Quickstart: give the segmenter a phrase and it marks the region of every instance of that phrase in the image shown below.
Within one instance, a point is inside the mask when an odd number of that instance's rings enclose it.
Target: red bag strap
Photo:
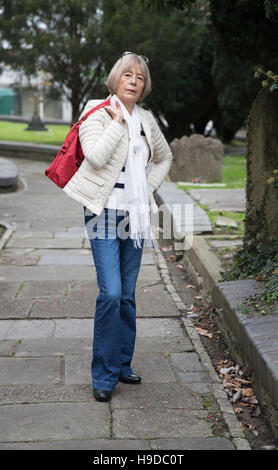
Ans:
[[[87,119],[89,115],[90,115],[99,109],[100,109],[105,106],[110,105],[110,99],[107,99],[96,106],[87,112],[78,122],[78,124],[80,124]]]

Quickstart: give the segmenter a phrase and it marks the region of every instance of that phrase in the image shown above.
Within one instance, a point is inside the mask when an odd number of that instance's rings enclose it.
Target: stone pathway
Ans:
[[[1,295],[0,318],[0,396],[1,402],[0,425],[0,449],[133,449],[138,450],[163,449],[249,449],[236,417],[191,321],[183,315],[190,307],[192,299],[188,297],[188,305],[184,305],[171,282],[166,264],[157,244],[155,251],[145,250],[137,286],[137,339],[133,366],[135,371],[143,377],[139,387],[118,383],[109,403],[98,403],[92,397],[90,370],[94,306],[97,293],[96,274],[83,227],[83,212],[81,206],[68,198],[44,176],[45,163],[23,160],[15,160],[25,190],[1,196],[0,219],[13,227],[14,231],[0,254],[0,283]]]
[[[189,193],[193,199],[197,200],[200,204],[204,204],[209,206],[210,210],[228,211],[235,212],[245,212],[246,206],[245,188],[233,189],[219,189],[221,188],[205,189],[200,188],[190,190]]]

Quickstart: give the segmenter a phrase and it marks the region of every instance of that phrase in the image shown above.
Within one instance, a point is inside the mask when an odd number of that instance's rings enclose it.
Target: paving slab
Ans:
[[[185,388],[190,390],[193,392],[197,393],[208,394],[213,393],[213,389],[210,378],[208,374],[204,372],[187,372],[185,373],[179,373],[178,376],[181,383],[183,383]]]
[[[23,339],[17,342],[13,341],[0,341],[0,352],[6,349],[14,351],[14,356],[16,357],[49,356],[73,354],[78,355],[76,354],[82,355],[92,351],[92,337],[84,338],[67,338],[47,337],[45,338],[41,338]],[[2,343],[4,343],[9,343],[6,345]]]
[[[136,291],[136,299],[137,317],[166,317],[177,316],[178,312],[177,312],[175,303],[170,296],[164,285],[160,284],[148,286],[142,286],[138,285]]]
[[[19,282],[12,282],[0,281],[0,285],[1,299],[4,298],[11,298],[11,299],[15,297],[21,287],[21,283]]]
[[[91,254],[85,255],[72,255],[69,254],[65,255],[45,255],[41,256],[39,260],[38,265],[55,265],[53,266],[66,265],[70,266],[79,265],[94,266],[93,258]],[[142,254],[142,259],[141,266],[148,265],[154,265],[154,260],[152,254]]]
[[[0,450],[118,450],[151,450],[151,444],[148,440],[110,439],[96,439],[92,440],[75,440],[48,442],[47,441],[26,443],[0,443]]]
[[[0,266],[0,281],[33,281],[66,280],[92,280],[96,279],[96,274],[95,269],[93,269],[89,266],[85,266],[75,265],[70,270],[68,266]],[[139,272],[138,280],[151,281],[159,281],[161,280],[156,268],[153,266],[142,266]]]
[[[223,227],[228,227],[237,228],[238,226],[236,221],[235,220],[228,217],[220,216],[219,216],[215,218],[215,222],[216,226]]]
[[[138,354],[133,358],[132,366],[138,375],[142,376],[144,383],[167,383],[176,382],[176,378],[169,362],[167,353],[156,354],[151,356],[144,354]]]
[[[112,398],[111,405],[112,410],[121,409],[134,409],[138,407],[146,410],[151,409],[158,409],[162,410],[169,409],[199,409],[203,411],[203,405],[204,401],[200,394],[192,393],[184,389],[183,385],[179,383],[146,383],[144,375],[143,377],[143,381],[138,387],[126,386],[126,384],[119,383],[116,388]]]
[[[11,320],[1,320],[0,336],[0,340],[8,339],[10,338],[5,338],[6,335],[9,330],[13,325],[13,321]]]
[[[38,403],[64,402],[68,403],[73,402],[91,402],[96,409],[106,408],[107,404],[98,403],[92,399],[92,385],[67,385],[51,383],[53,384],[35,384],[24,384],[4,385],[0,385],[0,401],[1,405],[18,404]]]
[[[110,438],[110,420],[108,407],[105,409],[96,409],[93,403],[76,403],[49,403],[18,405],[5,405],[1,406],[0,426],[0,442],[29,441],[48,440],[77,439]]]
[[[42,338],[50,336],[54,333],[55,327],[55,323],[51,320],[5,320],[1,321],[1,339],[12,339],[35,338]],[[4,328],[2,331],[2,326]]]
[[[41,238],[43,239],[54,238],[54,236],[53,232],[48,231],[34,230],[30,230],[26,231],[20,230],[22,231],[17,231],[12,235],[13,240],[21,239],[25,238],[30,239],[36,239]]]
[[[13,355],[16,349],[17,343],[17,341],[11,340],[1,340],[0,343],[0,358],[4,357],[8,357]]]
[[[77,231],[66,231],[54,232],[54,238],[60,238],[64,239],[68,238],[73,239],[78,239],[82,238],[83,239],[87,237],[85,229],[85,227],[84,226],[83,230]]]
[[[143,337],[145,338],[150,337],[155,337],[159,336],[169,338],[173,336],[177,337],[178,336],[184,336],[184,331],[182,327],[179,319],[153,318],[139,318],[137,321],[137,332],[136,334],[138,338]]]
[[[58,357],[30,358],[13,358],[8,357],[2,358],[0,356],[0,368],[1,372],[0,379],[0,384],[35,384],[33,383],[42,384],[54,384],[61,383],[61,359]]]
[[[65,385],[80,384],[91,384],[92,382],[91,373],[91,369],[92,353],[89,353],[81,355],[65,355]]]
[[[209,243],[217,248],[224,248],[228,247],[229,248],[234,247],[236,248],[242,245],[242,239],[238,239],[232,240],[231,239],[227,240],[214,240],[209,238],[208,241]]]
[[[30,299],[10,299],[5,296],[1,298],[0,313],[0,319],[9,318],[27,318],[31,309],[32,305],[32,300]]]
[[[92,338],[93,330],[93,319],[78,319],[75,318],[71,319],[55,319],[55,330],[52,335],[56,338]]]
[[[197,435],[200,437],[213,437],[212,425],[205,420],[208,414],[206,411],[194,410],[189,411],[181,409],[177,410],[172,409],[158,410],[129,409],[127,410],[115,410],[112,412],[113,424],[113,434],[115,438],[133,438],[140,439],[147,436],[150,439],[167,437],[168,438],[194,437]]]
[[[84,266],[75,266],[70,269],[68,266],[0,266],[0,281],[50,281],[48,280],[57,281],[87,280],[96,279],[96,275],[95,270],[90,267]]]
[[[90,296],[84,296],[80,299],[73,297],[75,296],[70,294],[67,296],[60,297],[56,296],[52,296],[46,299],[36,299],[33,304],[29,317],[32,318],[74,318],[79,317],[81,318],[94,316],[94,312],[95,302],[96,295]]]
[[[33,238],[35,237],[29,238],[13,238],[13,236],[7,244],[7,247],[12,248],[48,248],[52,249],[63,248],[63,249],[68,248],[68,249],[75,248],[82,248],[83,241],[81,238],[75,239],[74,238],[68,239],[53,239]]]
[[[215,188],[211,189],[201,189],[193,189],[189,191],[189,193],[193,199],[198,200],[202,204],[208,205],[211,210],[222,210],[238,212],[245,212],[246,204],[245,188],[235,189],[219,189]]]
[[[47,255],[56,256],[62,256],[60,255],[68,256],[66,255],[75,256],[86,256],[84,257],[90,256],[92,257],[91,251],[92,250],[83,248],[75,249],[67,249],[59,248],[61,249],[57,249],[37,248],[39,249],[35,249],[36,256],[37,255],[41,257],[42,256],[49,256]],[[16,249],[7,249],[5,251],[13,251]],[[24,249],[17,249],[23,251]]]
[[[17,298],[21,299],[26,298],[30,298],[34,299],[45,298],[47,299],[53,296],[66,296],[70,289],[70,281],[52,281],[54,280],[40,281],[36,280],[32,281],[25,280],[20,285],[20,289],[17,293]]]
[[[178,352],[191,351],[194,349],[191,341],[188,337],[184,336],[180,336],[176,337],[172,336],[170,337],[155,337],[153,336],[148,338],[140,337],[136,339],[135,351],[139,353],[146,353],[150,354],[157,353],[161,353]]]
[[[187,353],[183,352],[185,353],[171,353],[170,357],[171,359],[172,364],[177,373],[182,372],[193,372],[204,371],[204,368],[198,355],[196,352],[191,352]]]
[[[40,265],[51,265],[55,266],[66,265],[70,266],[75,265],[80,265],[93,266],[93,260],[91,255],[79,255],[81,256],[76,255],[72,256],[73,255],[44,255],[46,256],[41,256],[37,264]]]
[[[192,438],[170,439],[157,439],[151,442],[159,450],[193,450],[197,451],[202,450],[235,450],[235,447],[229,439],[221,437],[200,438],[196,438]]]

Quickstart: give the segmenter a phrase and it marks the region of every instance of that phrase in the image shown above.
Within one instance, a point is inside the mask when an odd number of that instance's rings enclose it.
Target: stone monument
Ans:
[[[193,134],[190,136],[184,136],[180,139],[174,139],[170,145],[173,155],[173,163],[170,172],[170,177],[172,181],[178,181],[191,182],[193,179],[200,178],[203,183],[212,183],[221,182],[222,178],[222,172],[224,149],[222,142],[218,139],[210,137],[205,137],[200,134]]]
[[[34,105],[34,109],[32,118],[25,130],[35,130],[44,131],[48,130],[44,123],[42,121],[39,114],[39,97],[38,92],[35,92],[32,101]]]

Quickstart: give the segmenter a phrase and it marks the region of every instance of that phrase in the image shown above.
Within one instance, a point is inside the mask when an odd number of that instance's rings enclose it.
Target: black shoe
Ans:
[[[111,397],[112,391],[108,390],[94,389],[94,398],[98,401],[105,402],[109,401]]]
[[[131,384],[140,384],[141,380],[141,377],[134,374],[130,374],[130,375],[123,377],[119,377],[119,381],[124,383]]]

